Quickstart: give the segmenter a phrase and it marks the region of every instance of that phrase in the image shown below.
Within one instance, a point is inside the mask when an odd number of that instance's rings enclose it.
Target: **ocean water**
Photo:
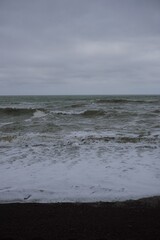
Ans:
[[[134,199],[147,196],[160,195],[160,96],[0,96],[0,202],[37,202],[92,201],[109,201],[129,199]]]

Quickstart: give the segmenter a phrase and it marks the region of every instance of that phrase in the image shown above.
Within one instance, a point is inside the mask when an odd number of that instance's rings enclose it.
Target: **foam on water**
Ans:
[[[159,174],[160,166],[158,163],[155,167],[156,159],[151,161],[147,154],[143,154],[143,157],[137,155],[134,151],[130,151],[130,156],[127,154],[122,155],[120,160],[116,154],[114,158],[109,154],[107,158],[103,158],[98,163],[93,151],[88,154],[85,152],[81,152],[81,156],[73,159],[63,159],[63,161],[59,161],[48,156],[47,160],[39,161],[31,163],[31,155],[27,157],[28,159],[28,166],[27,164],[16,161],[9,165],[10,164],[3,165],[0,170],[1,176],[3,176],[3,181],[1,181],[1,201],[28,201],[48,202],[65,201],[97,201],[122,200],[130,198],[135,199],[144,196],[156,195],[159,194],[159,184],[160,178]],[[38,146],[37,153],[41,150]],[[4,171],[7,175],[3,175]],[[136,161],[134,158],[136,155]]]
[[[46,116],[46,113],[42,111],[38,110],[36,110],[33,115],[33,118],[38,118]]]
[[[3,114],[0,123],[0,202],[33,202],[82,201],[109,201],[129,199],[136,199],[142,197],[156,195],[160,195],[160,121],[160,113],[158,110],[157,103],[160,97],[142,97],[127,99],[124,97],[116,100],[108,97],[80,97],[48,97],[16,98],[17,103],[25,110],[27,98],[31,107],[31,112],[15,110],[16,114],[9,110],[9,117]],[[9,99],[7,99],[7,109],[9,104]],[[111,104],[105,104],[109,100]],[[145,101],[150,101],[147,105]],[[3,105],[5,105],[4,98]]]

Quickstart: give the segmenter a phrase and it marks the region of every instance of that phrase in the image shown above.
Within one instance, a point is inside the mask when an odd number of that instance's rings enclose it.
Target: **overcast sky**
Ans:
[[[0,94],[110,94],[160,94],[160,0],[0,0]]]

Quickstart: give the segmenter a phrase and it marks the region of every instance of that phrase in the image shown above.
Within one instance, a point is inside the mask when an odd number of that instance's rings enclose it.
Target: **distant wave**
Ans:
[[[126,103],[129,101],[125,99],[100,99],[96,101],[98,102],[96,103]]]
[[[70,111],[66,112],[68,111],[51,111],[52,114],[63,115],[73,115],[80,114],[72,111],[68,112]]]
[[[71,108],[77,108],[84,107],[86,105],[83,103],[79,103],[71,105]]]
[[[160,100],[140,100],[136,99],[138,100],[132,99],[134,100],[130,99],[100,99],[95,102],[100,103],[112,103],[116,104],[127,103],[143,103],[141,104],[148,103],[155,103],[159,101]]]
[[[37,112],[37,111],[41,111],[45,112],[45,110],[44,109],[40,109],[24,108],[0,108],[0,116],[4,115],[13,116],[27,115],[31,115]]]
[[[53,113],[60,115],[79,115],[87,117],[101,116],[105,115],[105,112],[102,110],[86,110],[84,111],[79,112],[73,111],[67,111],[69,112],[65,111],[54,111]]]
[[[125,112],[120,112],[116,110],[114,111],[108,111],[108,112],[101,109],[87,109],[89,110],[79,111],[51,111],[52,114],[63,115],[77,115],[90,118],[94,117],[103,116],[108,116],[106,117],[111,118],[116,117],[117,119],[122,117],[137,116],[137,113],[135,112],[123,111]]]
[[[82,113],[81,114],[82,116],[89,117],[100,116],[104,116],[105,114],[106,113],[102,110],[87,110]]]

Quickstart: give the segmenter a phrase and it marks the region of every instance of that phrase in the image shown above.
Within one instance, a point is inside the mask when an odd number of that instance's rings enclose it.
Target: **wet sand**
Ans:
[[[107,203],[109,202],[103,203],[98,202],[96,203],[56,203],[50,204],[22,203],[0,204],[0,239],[24,240],[37,239],[46,240],[55,239],[59,240],[63,239],[68,240],[140,240],[144,239],[147,240],[160,240],[160,197],[154,197],[133,201]]]

